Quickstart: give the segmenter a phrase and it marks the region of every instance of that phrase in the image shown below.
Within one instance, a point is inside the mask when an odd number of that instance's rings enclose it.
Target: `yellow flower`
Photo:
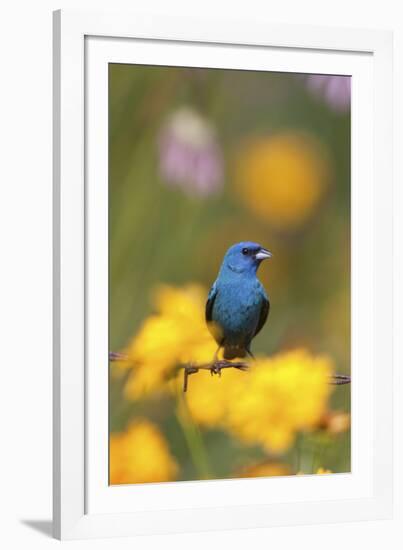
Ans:
[[[130,364],[133,370],[126,386],[126,393],[129,398],[136,398],[148,394],[156,390],[167,389],[166,380],[173,375],[176,367],[181,364],[192,362],[202,363],[211,361],[217,347],[207,328],[204,317],[204,307],[207,294],[203,288],[197,285],[190,285],[183,288],[164,286],[159,287],[155,293],[154,302],[156,313],[147,318],[127,349]]]
[[[250,143],[240,157],[238,165],[238,190],[246,205],[257,215],[278,229],[285,230],[293,229],[306,221],[320,201],[328,184],[329,169],[328,156],[326,152],[313,137],[307,134],[287,132],[268,137],[264,137]]]
[[[234,369],[224,371],[221,379],[211,378],[209,374],[201,371],[190,378],[187,400],[190,413],[196,422],[209,427],[214,426],[224,428],[247,444],[261,444],[268,452],[282,452],[291,446],[298,431],[314,429],[325,413],[331,389],[329,381],[333,366],[331,360],[324,356],[313,356],[304,349],[280,353],[270,358],[261,358],[256,361],[248,372],[240,372]]]
[[[320,475],[333,473],[332,470],[323,468],[324,467],[319,467],[316,472],[313,472],[318,475]],[[301,471],[300,471],[295,475],[306,475],[305,472]]]
[[[289,466],[285,464],[273,462],[266,462],[250,466],[243,469],[236,473],[236,477],[246,478],[257,477],[287,476],[292,474]]]
[[[230,368],[223,371],[221,377],[213,376],[206,370],[202,370],[190,377],[188,384],[189,386],[186,395],[186,399],[189,411],[193,419],[201,425],[208,427],[216,427],[222,425],[228,409],[229,403],[232,397],[243,384],[247,384],[249,373]]]
[[[332,471],[328,469],[326,469],[322,467],[320,467],[316,472],[316,474],[321,474],[319,475],[326,474],[332,473]]]
[[[346,431],[350,428],[350,414],[342,411],[329,411],[324,415],[319,424],[319,428],[326,430],[326,432],[333,435],[342,433]]]
[[[177,465],[169,450],[167,443],[158,428],[152,423],[146,420],[139,419],[131,424],[126,432],[110,435],[110,484],[126,484],[171,481],[175,479],[178,469]]]

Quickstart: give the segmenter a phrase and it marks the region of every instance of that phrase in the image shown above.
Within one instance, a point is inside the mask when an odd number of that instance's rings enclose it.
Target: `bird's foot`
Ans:
[[[221,377],[221,372],[223,367],[228,365],[226,361],[218,361],[220,360],[216,361],[211,365],[210,370],[211,376],[213,376],[215,374]]]

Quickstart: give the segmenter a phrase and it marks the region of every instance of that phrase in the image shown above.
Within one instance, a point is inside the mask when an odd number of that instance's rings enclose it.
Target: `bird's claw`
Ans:
[[[222,375],[221,374],[221,369],[219,369],[214,365],[212,365],[210,369],[211,376],[215,375],[216,374]]]
[[[220,362],[216,362],[211,366],[210,371],[212,377],[215,373],[216,374],[220,377],[221,377],[221,374],[222,366]]]

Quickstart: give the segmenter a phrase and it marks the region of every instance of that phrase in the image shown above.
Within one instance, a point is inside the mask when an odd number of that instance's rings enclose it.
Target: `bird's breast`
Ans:
[[[222,286],[219,291],[214,305],[213,320],[221,326],[225,333],[231,332],[236,333],[246,333],[253,332],[256,327],[260,312],[262,301],[262,297],[260,289],[260,283],[245,281],[241,281],[237,284],[227,284]]]

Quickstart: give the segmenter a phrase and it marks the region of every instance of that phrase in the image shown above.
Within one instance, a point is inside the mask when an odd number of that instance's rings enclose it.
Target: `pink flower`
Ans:
[[[216,139],[213,126],[197,112],[191,108],[183,107],[174,112],[168,119],[161,131],[158,140],[160,173],[163,180],[172,185],[180,188],[189,194],[206,196],[221,190],[223,182],[223,161],[221,149]]]
[[[306,78],[307,87],[315,95],[322,98],[333,110],[340,112],[346,111],[350,108],[351,96],[351,77],[347,76],[319,75],[308,75]]]

